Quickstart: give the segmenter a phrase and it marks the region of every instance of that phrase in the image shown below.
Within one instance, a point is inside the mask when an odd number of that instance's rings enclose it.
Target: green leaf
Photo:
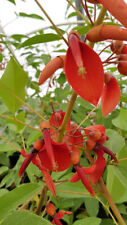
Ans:
[[[36,19],[44,20],[42,17],[36,14],[29,14],[21,12],[20,11],[19,16],[24,17],[26,17]]]
[[[86,198],[85,201],[85,206],[89,215],[92,216],[97,216],[99,209],[99,204],[97,200],[93,198]]]
[[[86,189],[81,182],[82,181],[75,182],[77,183],[71,183],[70,181],[66,181],[68,182],[62,184],[58,186],[56,186],[57,197],[58,196],[64,198],[82,198],[87,197],[85,198],[89,197],[88,198],[90,197],[91,198],[90,194],[89,193]],[[67,175],[69,176],[63,176],[62,179],[68,179],[70,180],[73,174],[73,173],[69,174]]]
[[[1,188],[0,191],[0,197],[5,194],[8,193],[8,190],[4,188]]]
[[[11,146],[7,143],[3,142],[4,143],[0,143],[0,152],[10,152],[10,151],[14,152],[17,150],[15,148]],[[10,142],[13,144],[18,148],[20,149],[20,146],[15,142]]]
[[[21,107],[22,103],[15,98],[8,90],[9,90],[15,94],[17,96],[23,100],[25,100],[25,86],[28,78],[27,74],[18,64],[15,60],[11,57],[10,61],[8,63],[4,73],[2,76],[2,78],[0,80],[0,95],[2,98],[4,102],[12,113],[14,113]],[[6,88],[7,86],[7,90]]]
[[[41,218],[41,217],[23,210],[21,211],[16,211],[10,215],[6,217],[6,219],[0,224],[3,225],[18,225],[16,224],[21,225],[51,225],[51,223],[45,219]]]
[[[120,112],[118,116],[117,118],[116,116],[116,118],[112,120],[113,125],[119,128],[127,131],[127,109],[125,109],[121,108]]]
[[[47,34],[37,35],[28,39],[21,44],[20,47],[24,47],[40,43],[44,43],[60,40],[61,38],[60,39],[59,35],[51,33],[49,33]]]
[[[117,167],[113,166],[109,165],[111,166],[108,166],[107,181],[107,187],[115,203],[121,203],[125,201],[127,201],[127,181],[126,177],[127,169],[125,171],[125,166],[123,169],[121,166]]]
[[[8,171],[8,167],[4,166],[1,166],[0,169],[0,175],[2,175]]]
[[[77,221],[72,224],[74,225],[99,225],[101,223],[101,219],[99,218],[94,217],[91,217],[83,219]]]
[[[40,188],[42,188],[42,185],[29,183],[30,184],[24,184],[7,193],[0,197],[0,220],[1,220],[5,217],[6,217],[9,212],[15,209],[16,209],[17,206],[25,202],[26,201],[38,191],[39,191]]]
[[[15,117],[18,121],[19,120],[23,122],[25,122],[25,112],[21,111],[20,111],[16,117],[15,116],[13,121],[13,119],[8,119],[6,120],[8,124],[10,123],[14,124],[17,128],[17,132],[23,129],[24,127],[24,125],[15,120]]]
[[[107,129],[106,131],[106,135],[110,138],[108,139],[110,140],[106,141],[105,146],[109,148],[112,152],[116,153],[120,152],[120,151],[123,147],[125,145],[125,141],[124,139],[119,133],[112,129]]]
[[[113,220],[109,219],[103,219],[100,225],[114,225],[114,224]]]
[[[15,1],[16,0],[7,0],[10,2],[14,4],[16,4]]]

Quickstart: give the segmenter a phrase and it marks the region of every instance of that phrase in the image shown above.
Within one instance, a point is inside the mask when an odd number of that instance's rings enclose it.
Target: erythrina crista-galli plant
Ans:
[[[76,8],[70,0],[66,0],[73,9],[84,21],[83,29],[75,28],[72,23],[70,28],[64,32],[56,26],[52,20],[37,0],[35,1],[52,25],[57,34],[47,33],[45,37],[45,31],[25,42],[20,46],[25,46],[29,43],[37,44],[41,37],[41,42],[47,42],[46,47],[49,41],[57,41],[57,46],[51,58],[37,49],[40,54],[35,58],[40,60],[46,56],[45,60],[45,65],[40,72],[38,68],[39,62],[34,61],[33,69],[37,69],[37,82],[28,81],[28,86],[35,87],[35,93],[29,98],[36,102],[34,109],[26,103],[32,104],[29,99],[25,102],[20,95],[18,96],[19,83],[14,84],[12,89],[5,85],[6,76],[1,78],[0,84],[1,90],[5,89],[4,95],[0,96],[7,101],[6,92],[9,94],[8,99],[12,95],[17,101],[21,102],[31,111],[29,112],[24,108],[20,108],[19,112],[15,110],[13,118],[2,113],[5,109],[1,109],[1,116],[9,120],[13,119],[15,124],[20,123],[28,127],[29,131],[24,130],[18,133],[17,138],[17,143],[22,138],[22,146],[20,151],[19,164],[15,168],[19,168],[15,179],[20,178],[21,186],[16,188],[25,189],[26,201],[20,200],[23,192],[19,193],[20,199],[16,204],[17,209],[22,213],[32,211],[41,222],[58,225],[65,224],[71,225],[76,224],[100,224],[116,224],[125,225],[126,217],[126,195],[127,191],[126,186],[126,168],[125,161],[127,157],[126,148],[123,148],[126,140],[126,124],[123,118],[126,114],[126,108],[125,89],[127,70],[127,3],[123,0],[79,0],[83,14]],[[61,47],[61,42],[65,42],[66,45],[65,49],[60,49],[61,54],[56,55],[57,49]],[[46,93],[40,98],[40,93],[41,87],[47,88]],[[26,116],[26,121],[30,123],[29,125],[23,120],[18,119],[22,116],[23,109]],[[13,182],[8,189],[15,188],[17,182]],[[7,139],[2,139],[12,146],[16,146]],[[34,58],[26,57],[29,64]],[[31,185],[28,193],[27,187],[26,181]],[[16,81],[17,77],[14,76],[9,82]],[[38,17],[34,13],[26,16]],[[125,221],[119,212],[124,213]],[[11,65],[11,75],[13,72],[13,66]],[[35,118],[31,117],[33,112],[36,116]],[[12,208],[16,206],[12,200]],[[2,225],[6,224],[0,219]],[[102,206],[104,209],[102,214]],[[9,133],[7,137],[11,136]]]

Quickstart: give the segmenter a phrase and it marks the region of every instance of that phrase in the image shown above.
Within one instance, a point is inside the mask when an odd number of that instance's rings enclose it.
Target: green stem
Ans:
[[[43,205],[44,199],[45,201],[45,196],[47,192],[48,188],[47,190],[47,186],[44,185],[42,189],[39,201],[39,203],[36,210],[36,214],[39,215],[40,215]]]
[[[42,6],[38,1],[39,0],[34,0],[44,14],[53,26],[55,30],[58,34],[64,41],[68,46],[68,42],[63,36],[59,29],[54,23],[47,13]]]
[[[77,97],[77,93],[73,90],[71,98],[69,103],[68,104],[67,110],[62,123],[61,127],[59,128],[58,139],[57,137],[57,142],[62,142],[63,136],[64,138],[64,133],[67,126],[68,122],[69,119],[74,105]]]
[[[106,15],[106,11],[108,11],[103,7],[102,7],[99,14],[97,19],[94,24],[94,26],[100,25],[104,19],[105,15]]]
[[[121,215],[114,202],[107,189],[104,183],[102,178],[100,178],[99,183],[104,196],[108,202],[110,207],[111,207],[111,208],[113,212],[120,224],[121,225],[126,225],[126,224]]]

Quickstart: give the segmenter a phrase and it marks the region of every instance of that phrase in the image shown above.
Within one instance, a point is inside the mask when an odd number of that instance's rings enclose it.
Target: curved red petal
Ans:
[[[49,170],[52,171],[62,171],[66,169],[70,166],[71,162],[70,161],[70,152],[66,144],[64,143],[57,143],[51,140],[54,154],[54,156],[57,167],[56,169],[53,168],[48,156],[45,146],[38,154],[42,164]]]
[[[94,166],[95,168],[91,174],[90,174],[88,179],[91,183],[95,184],[94,183],[98,182],[98,181],[102,175],[104,171],[106,164],[105,158],[103,157],[104,153],[104,152],[99,150],[96,148],[95,152],[98,156],[97,160],[95,162],[92,166],[92,167]]]
[[[79,177],[80,177],[81,181],[86,188],[90,193],[93,197],[95,194],[90,184],[85,175],[83,168],[79,166],[75,166],[75,168],[77,172]]]
[[[77,172],[75,172],[70,181],[70,182],[74,183],[79,181],[80,179],[80,177],[79,177]]]
[[[78,94],[84,99],[89,102],[96,106],[98,102],[102,92],[104,81],[104,73],[102,63],[99,57],[95,52],[94,50],[84,43],[80,42],[80,48],[82,56],[83,61],[83,65],[86,71],[86,73],[84,74],[79,74],[78,69],[79,71],[79,69],[76,64],[73,56],[70,47],[68,48],[66,56],[64,69],[68,81],[72,87],[76,92]]]
[[[41,165],[39,165],[39,168],[41,171],[45,180],[47,186],[54,196],[55,198],[56,196],[56,191],[54,183],[51,176],[45,167]]]
[[[109,82],[106,84],[104,86],[101,98],[101,103],[102,113],[103,117],[106,116],[106,115],[114,110],[120,99],[120,88],[116,79],[112,76]]]
[[[20,152],[23,157],[26,157],[27,155],[25,149],[22,149],[21,152]]]
[[[27,156],[26,154],[26,157],[20,168],[19,173],[19,177],[21,177],[25,171],[25,170],[28,166],[37,153],[30,152]],[[25,154],[25,152],[22,153]]]
[[[73,213],[69,211],[60,210],[59,212],[55,214],[58,219],[62,219],[65,214],[71,215]]]

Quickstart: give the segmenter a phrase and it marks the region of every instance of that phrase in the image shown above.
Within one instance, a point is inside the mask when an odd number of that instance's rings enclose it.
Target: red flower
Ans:
[[[94,151],[97,155],[98,156],[97,159],[94,164],[90,167],[82,167],[82,172],[83,170],[84,175],[88,175],[88,179],[91,183],[95,184],[94,183],[98,182],[98,181],[102,175],[105,167],[106,165],[105,158],[103,157],[104,153],[103,151],[100,151],[97,147],[95,151]],[[71,182],[76,182],[80,180],[81,178],[78,172],[78,170],[73,176],[71,179]],[[88,190],[90,193],[89,189]]]
[[[27,155],[24,149],[22,149],[21,152],[22,156],[26,158],[22,164],[19,171],[19,177],[21,177],[25,171],[25,170],[31,161],[32,161],[33,164],[37,166],[42,173],[45,180],[47,186],[54,196],[55,198],[56,196],[56,191],[54,183],[47,169],[42,165],[40,160],[37,154],[37,151],[34,150],[32,151],[28,154]]]
[[[51,138],[50,140],[52,147],[53,152],[56,165],[56,167],[54,168],[51,162],[51,160],[49,160],[49,157],[47,151],[46,145],[44,145],[44,146],[38,153],[39,159],[40,157],[41,162],[48,170],[53,171],[62,171],[66,169],[70,166],[70,153],[68,148],[66,144],[64,143],[58,143],[54,142]]]
[[[53,216],[53,219],[51,223],[54,224],[58,225],[62,225],[62,222],[61,224],[60,219],[62,219],[65,214],[69,214],[69,215],[73,213],[68,211],[67,212],[63,210],[60,210],[57,214],[56,212],[54,204],[50,203],[48,203],[46,207],[47,214],[51,216],[52,218]]]
[[[78,94],[84,99],[89,102],[95,105],[96,106],[98,102],[102,92],[104,81],[104,73],[102,63],[99,57],[95,52],[94,50],[84,43],[80,41],[78,35],[74,32],[75,33],[70,33],[69,38],[69,47],[66,54],[64,70],[65,70],[65,74],[68,80],[68,81],[72,87],[76,92]]]
[[[101,105],[102,111],[102,115],[105,116],[114,110],[114,109],[118,103],[120,99],[120,88],[117,81],[111,74],[107,73],[105,73],[105,83],[102,94],[101,99]]]

